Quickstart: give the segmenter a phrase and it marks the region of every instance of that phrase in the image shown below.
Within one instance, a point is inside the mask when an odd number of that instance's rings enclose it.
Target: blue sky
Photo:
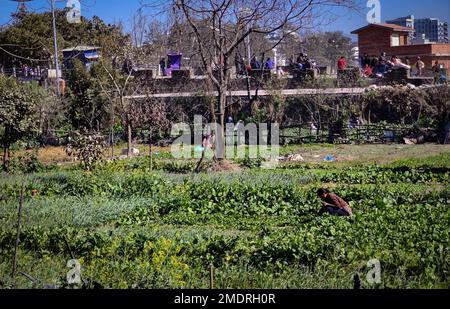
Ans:
[[[450,22],[450,0],[380,0],[381,4],[382,14],[381,18],[383,22],[388,19],[404,16],[412,14],[419,18],[424,17],[436,17],[446,21]],[[124,24],[125,28],[129,28],[130,18],[135,11],[139,9],[141,0],[81,0],[82,6],[82,15],[89,18],[96,14],[109,23],[120,21]],[[338,19],[329,25],[325,26],[323,30],[340,30],[349,36],[351,31],[356,29],[366,24],[366,14],[369,9],[365,9],[363,12],[359,13],[354,12],[350,13],[346,10],[342,9],[334,9],[333,13],[337,15]],[[7,0],[0,0],[0,25],[10,22],[10,14],[15,11],[17,7],[17,3]],[[28,4],[31,10],[41,11],[50,9],[49,0],[34,0]],[[63,8],[68,0],[57,0],[57,8]],[[365,0],[361,0],[363,4],[367,2]]]

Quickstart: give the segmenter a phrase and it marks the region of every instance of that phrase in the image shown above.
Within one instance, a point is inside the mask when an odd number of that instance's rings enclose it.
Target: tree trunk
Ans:
[[[205,149],[206,151],[205,147],[202,151],[202,155],[200,159],[197,164],[196,168],[195,169],[195,173],[199,173],[201,169],[201,165],[204,159],[205,155]]]
[[[267,140],[266,142],[268,146],[269,144],[272,150],[272,124],[275,122],[271,119],[269,119],[268,123]],[[259,141],[259,145],[263,144],[261,143],[263,142]]]
[[[225,157],[225,136],[224,132],[225,128],[225,117],[226,95],[226,87],[221,87],[218,92],[219,93],[218,98],[218,119],[220,127],[218,129],[216,133],[216,137],[215,146],[216,150],[215,155],[215,159],[219,160],[223,160]]]
[[[132,130],[131,125],[128,121],[127,128],[127,155],[129,158],[131,154],[131,150],[132,134]]]
[[[4,152],[3,153],[3,170],[6,171],[7,171],[7,158],[8,148],[6,144],[6,142],[3,147]]]
[[[3,151],[4,149],[3,158],[3,170],[6,172],[8,170],[8,166],[9,156],[8,157],[10,144],[8,138],[10,134],[9,131],[10,133],[8,126],[5,127],[3,146]]]
[[[149,147],[150,163],[150,169],[152,172],[153,168],[153,159],[152,142],[152,127],[150,127],[149,140]]]
[[[244,71],[245,73],[246,79],[246,83],[248,99],[251,105],[252,100],[251,91],[251,87],[250,78],[247,70],[246,67]]]
[[[216,123],[216,105],[214,101],[215,100],[211,100],[210,107],[211,119],[211,123]]]
[[[114,101],[116,99],[114,99],[112,100],[111,101],[111,124],[110,128],[111,134],[111,159],[114,159],[115,142],[114,131],[115,118],[114,105]]]

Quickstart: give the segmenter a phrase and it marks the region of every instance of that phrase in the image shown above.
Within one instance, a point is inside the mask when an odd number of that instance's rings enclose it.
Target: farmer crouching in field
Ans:
[[[345,202],[342,198],[326,189],[320,188],[317,193],[320,198],[322,202],[323,207],[319,210],[319,214],[328,213],[332,215],[343,216],[352,216],[352,210],[346,201]]]

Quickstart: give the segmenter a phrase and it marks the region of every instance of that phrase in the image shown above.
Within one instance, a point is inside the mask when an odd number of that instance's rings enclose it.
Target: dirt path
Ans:
[[[424,144],[426,145],[406,145],[397,144],[393,145],[345,145],[327,146],[315,145],[303,147],[301,146],[294,146],[288,153],[300,154],[306,163],[319,163],[323,162],[325,157],[329,155],[333,157],[336,162],[348,162],[353,164],[364,163],[372,163],[383,164],[392,162],[398,160],[412,158],[423,158],[433,156],[445,152],[450,152],[450,146],[446,145]]]

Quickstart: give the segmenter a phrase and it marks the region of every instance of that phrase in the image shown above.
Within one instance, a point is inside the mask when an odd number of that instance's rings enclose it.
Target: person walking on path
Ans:
[[[417,57],[416,68],[418,73],[417,73],[419,77],[422,76],[423,72],[423,71],[425,68],[425,64],[421,59],[420,57]]]

